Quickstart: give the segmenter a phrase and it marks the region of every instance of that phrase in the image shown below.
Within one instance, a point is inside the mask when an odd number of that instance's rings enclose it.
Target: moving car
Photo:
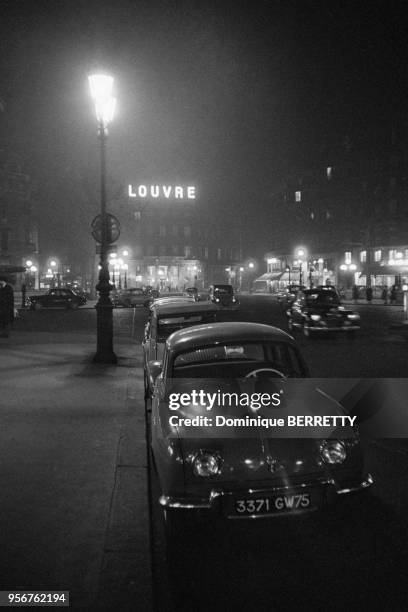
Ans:
[[[325,333],[333,331],[339,331],[352,334],[360,328],[360,317],[358,313],[342,306],[340,298],[338,293],[335,289],[327,287],[299,291],[294,302],[286,312],[288,328],[290,332],[296,328],[301,329],[304,335],[308,337],[312,334],[319,333]]]
[[[277,298],[278,302],[285,304],[290,304],[294,301],[299,290],[305,289],[304,285],[295,284],[291,284],[286,287],[277,293]]]
[[[191,428],[185,419],[226,414],[228,409],[219,400],[211,412],[207,406],[184,401],[180,410],[170,405],[176,395],[184,398],[195,389],[211,392],[221,389],[230,392],[255,390],[266,382],[290,397],[290,378],[300,378],[309,388],[309,396],[297,395],[303,415],[307,404],[313,414],[345,415],[343,407],[308,379],[308,369],[293,338],[278,328],[256,323],[228,322],[195,326],[175,332],[168,337],[162,360],[151,362],[150,370],[154,383],[151,419],[151,446],[159,492],[159,502],[162,506],[169,536],[176,524],[204,514],[208,518],[243,519],[282,515],[293,515],[319,509],[343,495],[363,490],[371,485],[373,479],[365,471],[358,431],[352,426],[343,440],[330,433],[328,438],[268,437],[260,426],[251,428],[251,435],[232,428],[228,435],[213,434],[210,426]],[[240,417],[254,416],[254,411],[246,405],[234,407],[229,413]],[[269,407],[264,413],[274,417],[277,409]]]
[[[215,284],[210,286],[209,293],[209,300],[215,304],[220,308],[231,309],[238,309],[239,305],[239,301],[235,295],[232,285],[226,284]]]
[[[190,296],[194,297],[195,301],[199,301],[200,299],[200,298],[197,287],[188,287],[185,289],[185,293]]]
[[[126,289],[120,289],[112,294],[112,298],[113,302],[116,307],[121,306],[127,308],[139,306],[148,306],[152,298],[144,289],[140,288],[128,288]]]
[[[45,307],[50,308],[58,308],[76,309],[85,304],[87,300],[84,294],[79,295],[70,289],[66,288],[52,288],[47,293],[38,295],[32,295],[27,298],[29,308],[33,310],[38,310]]]
[[[142,345],[144,357],[144,383],[145,397],[149,396],[153,388],[153,383],[150,370],[150,364],[162,359],[166,340],[171,333],[189,326],[215,322],[217,319],[218,308],[213,304],[204,302],[196,303],[193,298],[185,298],[189,301],[161,302],[160,298],[152,304],[150,310],[150,316],[145,328]]]

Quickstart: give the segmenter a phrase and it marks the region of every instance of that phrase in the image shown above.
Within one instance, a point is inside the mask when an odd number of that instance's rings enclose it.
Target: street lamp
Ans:
[[[99,297],[96,305],[97,315],[97,349],[94,358],[94,362],[103,363],[117,363],[117,358],[113,350],[113,306],[110,296],[112,286],[109,279],[108,254],[108,233],[106,203],[106,142],[108,134],[107,128],[113,117],[116,100],[112,97],[113,77],[102,74],[88,76],[91,94],[95,104],[96,116],[98,124],[98,137],[100,144],[100,162],[101,166],[100,187],[100,207],[101,229],[100,263],[98,283],[96,287]]]

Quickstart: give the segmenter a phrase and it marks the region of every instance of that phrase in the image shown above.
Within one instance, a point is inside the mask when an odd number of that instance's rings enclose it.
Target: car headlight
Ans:
[[[197,453],[193,459],[192,464],[193,471],[196,476],[204,477],[208,477],[216,475],[220,472],[221,465],[221,461],[219,456],[215,453],[207,451],[201,451]]]
[[[221,300],[219,298],[215,298],[215,302],[219,302]]]
[[[321,316],[317,314],[312,314],[311,316],[311,320],[315,321],[319,321],[321,320]]]
[[[233,297],[232,300],[233,304],[234,303],[237,301],[235,297]]]
[[[352,313],[354,314],[348,314],[347,317],[348,319],[353,320],[358,320],[360,319],[360,315],[356,313]]]
[[[327,440],[322,444],[320,451],[321,456],[323,460],[326,464],[338,464],[343,463],[347,455],[345,445],[341,441],[337,440]]]

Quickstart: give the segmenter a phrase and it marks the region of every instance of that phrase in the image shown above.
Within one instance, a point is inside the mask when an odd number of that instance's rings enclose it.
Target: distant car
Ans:
[[[151,375],[155,382],[151,411],[151,446],[159,493],[158,501],[162,507],[168,537],[181,532],[184,524],[203,515],[210,519],[248,519],[283,516],[296,520],[305,512],[324,509],[327,504],[343,496],[366,489],[373,481],[366,471],[358,431],[353,428],[344,440],[329,435],[328,439],[268,438],[259,430],[250,437],[237,431],[228,437],[208,435],[209,427],[197,427],[193,436],[188,420],[213,416],[206,406],[186,402],[179,412],[170,412],[170,396],[188,396],[197,388],[214,393],[218,388],[245,392],[268,379],[289,396],[291,387],[288,378],[308,378],[308,369],[293,338],[278,328],[256,323],[230,322],[195,326],[173,333],[167,340],[162,361],[151,363]],[[312,384],[306,399],[302,394],[302,411],[309,406],[313,414],[345,415],[343,407],[331,397]],[[240,408],[231,413],[218,401],[217,414],[226,415],[253,416],[251,409]]]
[[[150,362],[161,360],[163,356],[164,346],[167,339],[170,334],[177,330],[194,325],[212,323],[217,321],[217,314],[219,309],[213,304],[206,302],[195,303],[190,297],[189,301],[169,302],[164,302],[160,303],[160,299],[152,304],[150,311],[150,316],[145,328],[144,338],[142,344],[144,359],[144,369],[145,395],[148,396],[152,389],[152,385],[149,366]]]
[[[58,308],[76,309],[85,304],[87,300],[85,295],[79,295],[70,289],[66,288],[55,288],[50,290],[45,294],[28,296],[28,304],[31,310],[38,310],[42,308]]]
[[[299,290],[306,288],[302,285],[296,284],[291,284],[280,290],[277,294],[277,298],[278,302],[285,304],[283,305],[289,304],[294,301]]]
[[[236,310],[239,306],[239,299],[235,296],[233,287],[229,284],[215,284],[210,286],[209,293],[209,300],[218,306],[219,308]]]
[[[113,301],[115,306],[120,306],[128,308],[139,306],[148,306],[152,298],[146,291],[141,288],[129,288],[127,289],[120,289],[115,292],[112,296]]]
[[[351,334],[357,331],[360,327],[360,318],[359,314],[350,309],[346,308],[342,305],[338,292],[332,288],[324,287],[320,288],[299,291],[295,300],[287,311],[287,322],[289,331],[293,331],[296,328],[300,329],[306,337],[314,334],[325,333],[335,331],[339,331]]]
[[[188,287],[184,290],[186,294],[191,296],[194,297],[195,301],[199,301],[200,299],[200,298],[197,287]]]

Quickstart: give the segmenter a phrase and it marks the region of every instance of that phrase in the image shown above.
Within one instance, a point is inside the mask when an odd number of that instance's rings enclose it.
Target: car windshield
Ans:
[[[224,294],[231,295],[233,292],[232,287],[227,285],[222,285],[214,287],[214,293],[217,294]]]
[[[158,318],[157,327],[157,337],[159,342],[164,342],[173,332],[190,326],[216,322],[216,313],[207,313],[197,313],[189,314],[191,313],[181,314],[167,315]]]
[[[273,368],[285,376],[294,377],[303,377],[307,374],[295,348],[286,342],[237,342],[236,343],[212,345],[183,352],[176,356],[173,363],[173,378],[213,378],[244,377],[254,369],[265,368]]]
[[[335,292],[331,292],[327,291],[328,292],[319,292],[311,293],[306,295],[306,301],[308,306],[319,305],[340,305],[340,300],[338,296]]]

